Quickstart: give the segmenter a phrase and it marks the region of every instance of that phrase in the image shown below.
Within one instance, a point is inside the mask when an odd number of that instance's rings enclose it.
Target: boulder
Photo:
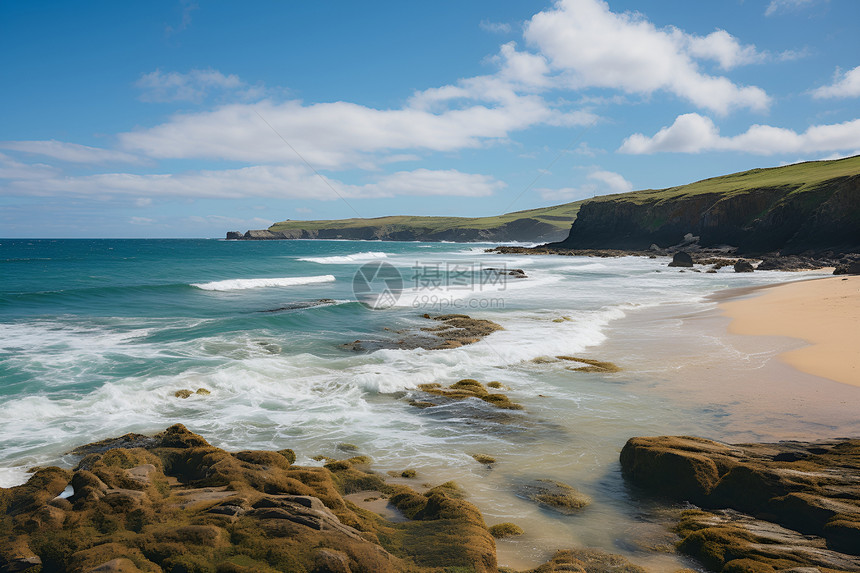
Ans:
[[[754,268],[750,262],[743,259],[739,259],[734,265],[734,270],[736,273],[753,272]]]
[[[668,265],[670,267],[693,267],[693,260],[690,254],[684,251],[680,251],[674,254],[673,259]]]
[[[568,485],[554,480],[544,479],[538,479],[521,484],[517,489],[518,494],[546,508],[565,514],[575,514],[591,503],[591,498]]]
[[[652,438],[632,438],[621,452],[621,465],[624,476],[644,489],[677,501],[690,501],[708,510],[685,514],[677,530],[683,539],[678,548],[700,559],[711,569],[722,572],[786,569],[793,567],[818,567],[860,571],[860,457],[860,439],[842,439],[830,441],[727,445],[698,438],[664,436]]]
[[[837,266],[832,274],[836,275],[860,275],[860,260],[856,260],[851,262]]]

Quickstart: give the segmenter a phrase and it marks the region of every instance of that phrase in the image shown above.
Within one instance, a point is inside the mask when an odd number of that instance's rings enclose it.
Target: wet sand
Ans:
[[[837,276],[783,285],[755,292],[741,300],[725,302],[720,305],[725,315],[732,319],[728,329],[733,333],[747,335],[783,336],[803,340],[805,346],[781,354],[780,359],[801,371],[842,383],[860,386],[860,276],[842,277]]]

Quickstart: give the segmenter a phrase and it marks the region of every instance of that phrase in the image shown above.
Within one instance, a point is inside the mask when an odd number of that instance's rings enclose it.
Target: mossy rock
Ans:
[[[524,533],[523,529],[512,523],[506,522],[490,526],[489,531],[493,537],[498,539],[522,535]]]
[[[492,456],[484,454],[471,454],[471,457],[476,460],[479,464],[491,465],[496,463],[496,459]]]
[[[585,358],[561,355],[556,357],[560,360],[576,362],[587,365],[579,367],[571,368],[571,370],[585,372],[613,373],[621,371],[621,368],[611,362]]]
[[[444,388],[438,383],[419,385],[419,389],[424,392],[456,400],[463,400],[469,398],[477,398],[494,406],[501,409],[519,410],[523,409],[521,405],[513,402],[509,399],[507,395],[499,393],[490,393],[488,389],[482,384],[476,380],[470,379],[465,379],[452,384],[449,388]]]
[[[546,479],[538,479],[518,485],[517,491],[519,495],[542,506],[564,514],[573,514],[579,512],[591,503],[591,498],[568,485],[554,480]]]

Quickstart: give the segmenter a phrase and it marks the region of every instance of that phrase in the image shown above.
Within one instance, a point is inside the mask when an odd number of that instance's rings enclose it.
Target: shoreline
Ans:
[[[792,338],[804,342],[803,347],[780,353],[779,359],[800,371],[851,386],[860,386],[860,354],[855,346],[860,338],[860,277],[842,277],[836,276],[751,289],[737,300],[723,300],[719,302],[721,312],[731,320],[728,327],[730,333],[751,336],[776,336]]]

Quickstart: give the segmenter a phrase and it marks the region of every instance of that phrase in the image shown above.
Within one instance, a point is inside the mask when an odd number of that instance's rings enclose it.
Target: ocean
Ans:
[[[839,421],[822,422],[815,408],[759,405],[750,414],[749,383],[774,366],[776,353],[798,342],[761,339],[751,344],[719,333],[724,328],[711,295],[723,289],[764,285],[825,274],[770,272],[735,274],[729,266],[714,274],[667,268],[668,259],[490,255],[479,244],[323,241],[123,240],[1,240],[0,248],[0,487],[23,483],[31,466],[73,465],[76,459],[66,453],[77,445],[130,432],[155,433],[178,421],[225,449],[294,449],[302,465],[322,465],[313,456],[350,457],[337,446],[348,442],[373,459],[375,471],[416,469],[419,484],[456,480],[491,523],[513,521],[527,530],[523,537],[499,543],[500,564],[520,567],[541,562],[555,549],[575,545],[593,546],[633,556],[659,569],[676,569],[681,558],[642,552],[666,535],[658,515],[623,483],[617,455],[627,438],[638,435],[690,434],[721,439],[797,437],[839,431]],[[424,315],[459,313],[493,321],[505,328],[473,344],[445,351],[396,346],[429,324]],[[500,411],[478,400],[421,409],[410,405],[419,383],[449,384],[464,378],[500,382],[522,411]],[[563,480],[595,499],[582,515],[566,516],[542,509],[518,496],[518,485],[536,477]],[[623,369],[618,373],[573,372],[560,354],[612,361]],[[713,398],[722,377],[733,387],[728,400]],[[491,467],[476,463],[472,454],[488,454],[499,460]],[[370,351],[355,351],[348,346],[356,340],[369,341]],[[528,278],[503,274],[521,268]],[[174,393],[187,389],[193,393],[183,400]]]

